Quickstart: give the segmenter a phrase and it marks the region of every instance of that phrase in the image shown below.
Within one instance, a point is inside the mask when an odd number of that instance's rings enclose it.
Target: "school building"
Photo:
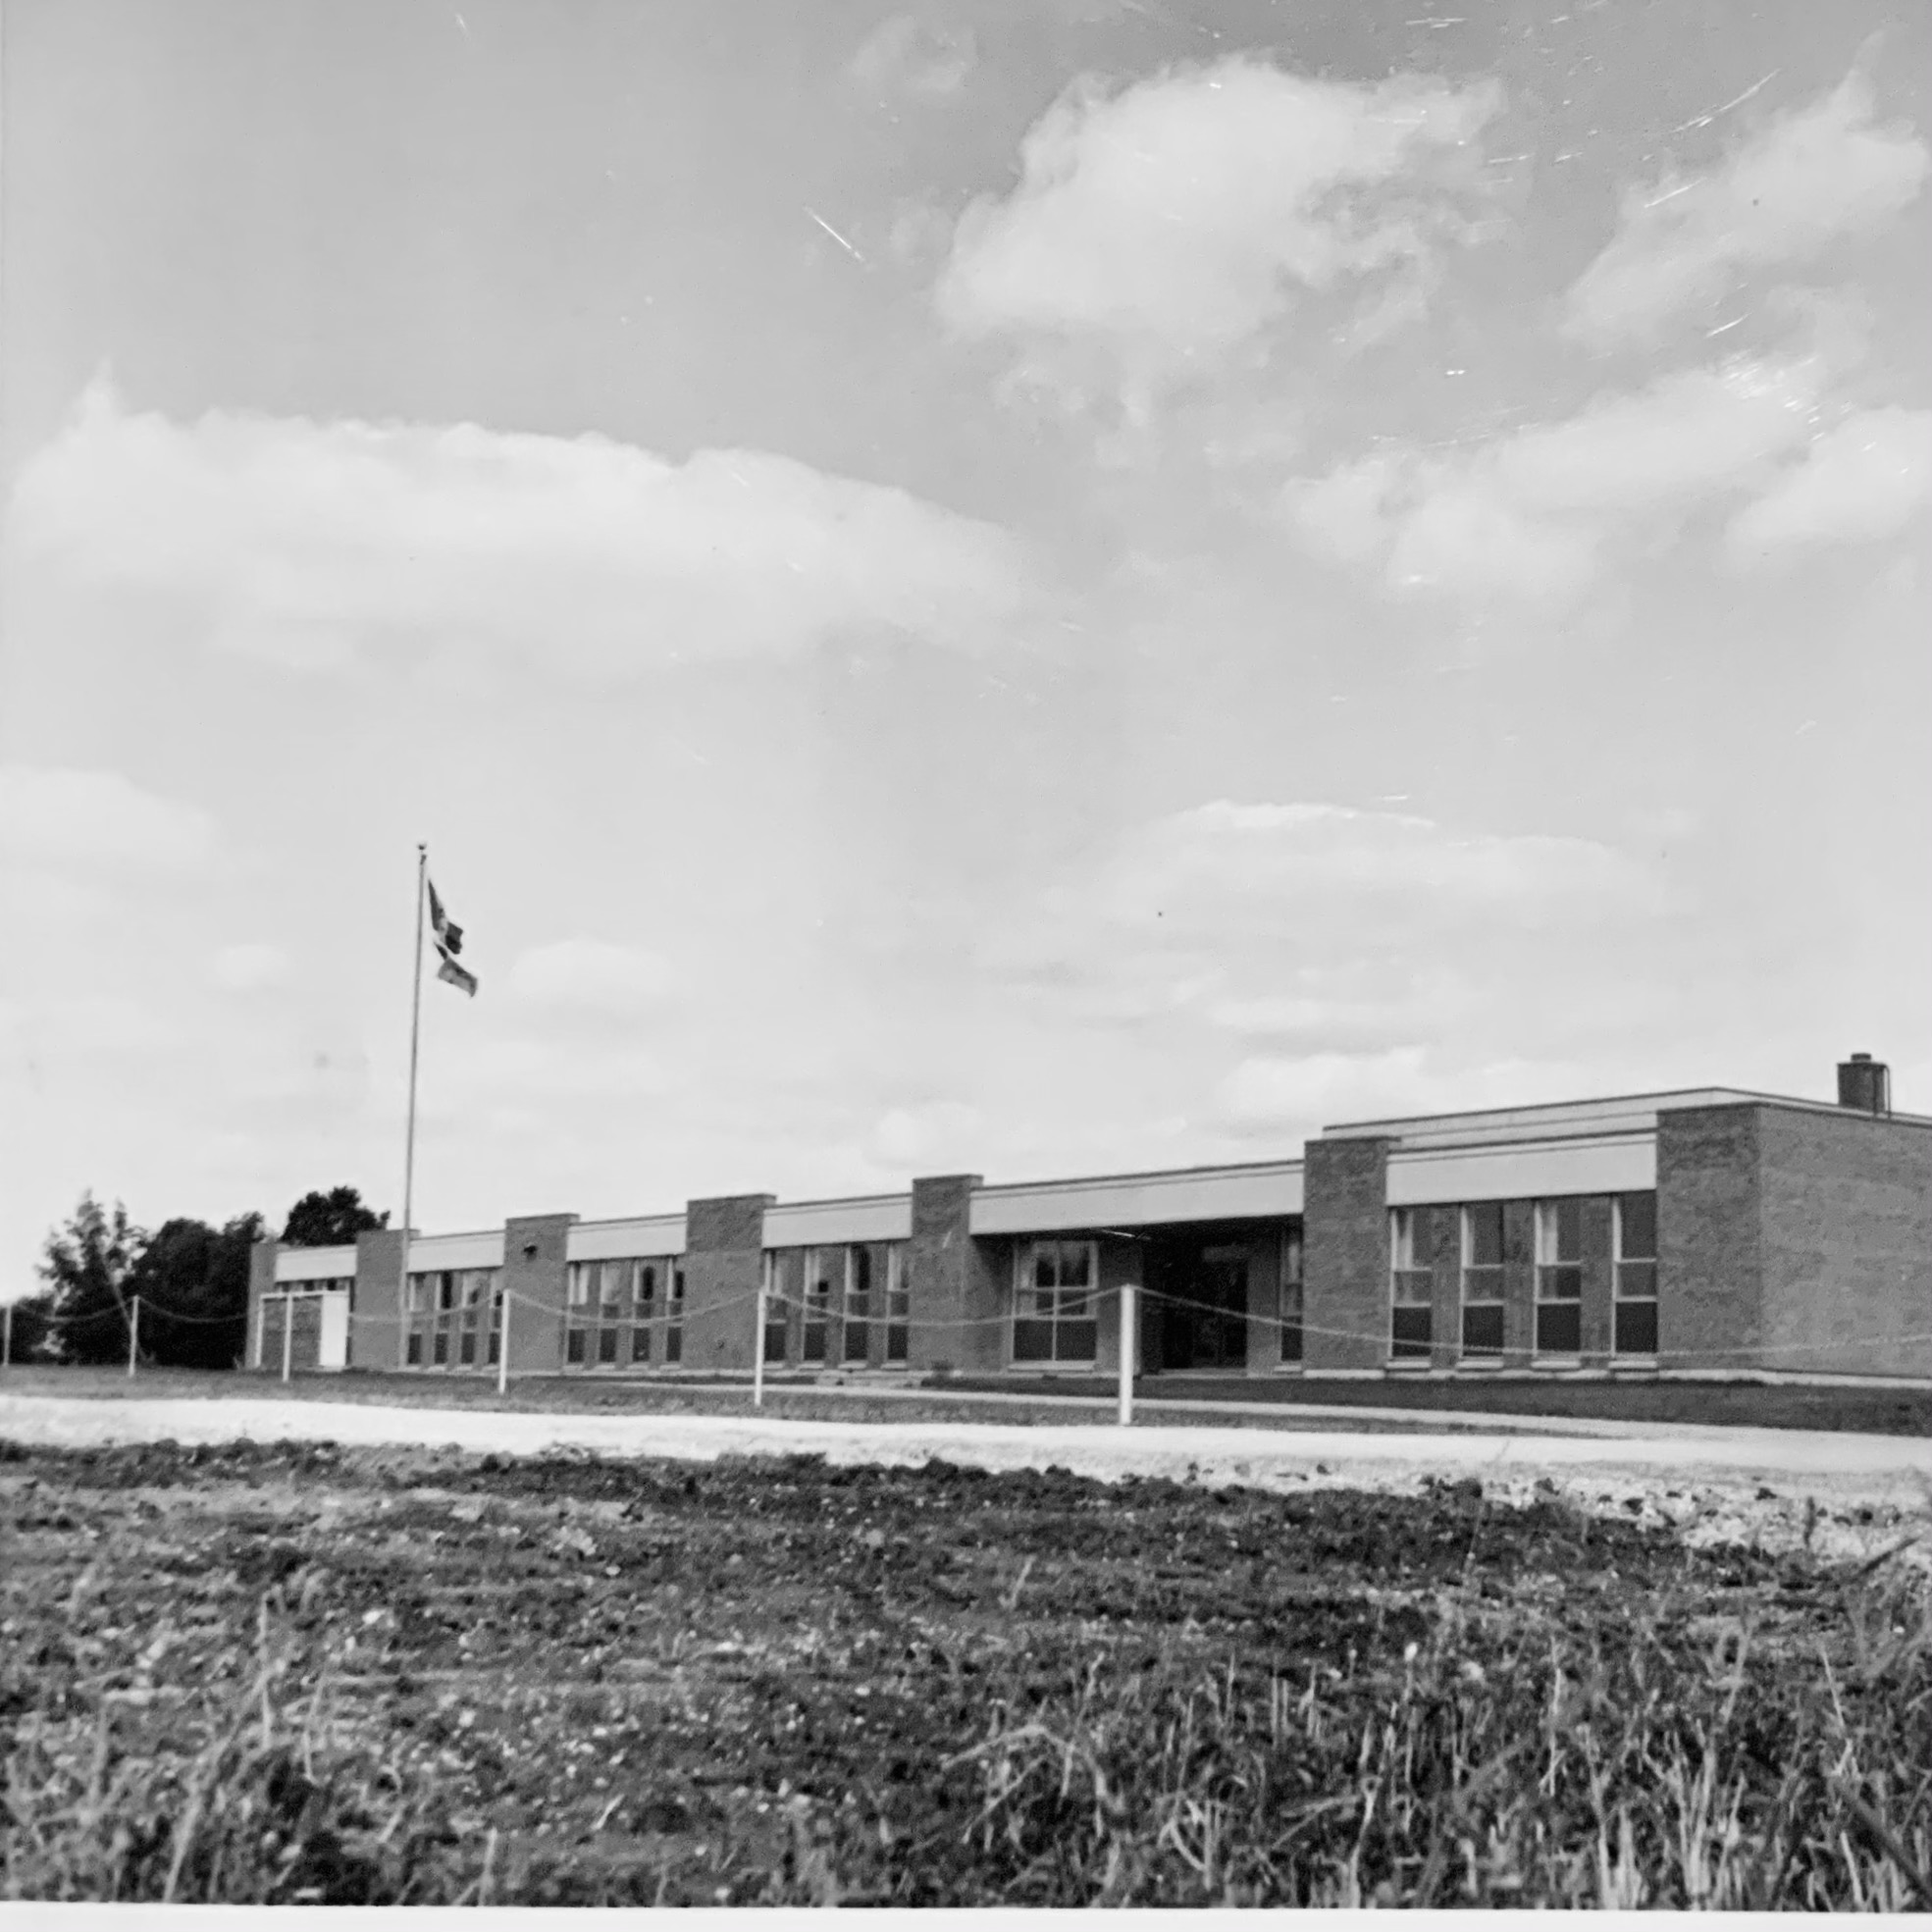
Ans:
[[[794,1204],[754,1192],[689,1201],[682,1212],[593,1223],[562,1213],[518,1217],[481,1232],[412,1236],[383,1229],[342,1248],[258,1247],[251,1288],[250,1361],[255,1367],[493,1375],[506,1342],[512,1371],[613,1377],[751,1371],[757,1348],[773,1373],[1078,1375],[1119,1371],[1123,1285],[1138,1289],[1134,1368],[1143,1375],[1555,1376],[1759,1375],[1932,1380],[1932,1119],[1892,1112],[1887,1068],[1860,1054],[1839,1066],[1836,1103],[1715,1087],[1327,1127],[1294,1160],[994,1185],[969,1173],[917,1178],[906,1192]]]

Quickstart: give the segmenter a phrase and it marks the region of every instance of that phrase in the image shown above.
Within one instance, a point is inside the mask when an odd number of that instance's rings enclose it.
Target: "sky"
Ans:
[[[1898,1107],[1932,1113],[1932,850],[1928,131],[1932,15],[1916,5],[1340,0],[815,0],[810,8],[659,0],[11,0],[0,54],[0,1297],[31,1289],[39,1241],[88,1188],[143,1222],[265,1213],[344,1181],[399,1211],[419,841],[481,988],[424,987],[415,1224],[431,1229],[673,1210],[701,1194],[862,1194],[960,1170],[993,1180],[1284,1157],[1329,1123],[1713,1083],[1824,1098],[1847,1052],[1889,1060]]]

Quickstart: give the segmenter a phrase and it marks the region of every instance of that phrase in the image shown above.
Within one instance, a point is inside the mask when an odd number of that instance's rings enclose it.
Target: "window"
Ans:
[[[887,1247],[886,1329],[886,1361],[903,1362],[909,1360],[911,1292],[905,1244],[894,1242]]]
[[[1433,1341],[1433,1275],[1430,1263],[1433,1228],[1431,1210],[1423,1206],[1390,1210],[1391,1267],[1391,1314],[1390,1352],[1393,1359],[1429,1359]]]
[[[1622,1193],[1615,1200],[1615,1292],[1613,1348],[1616,1354],[1654,1356],[1657,1351],[1656,1194],[1652,1191]]]
[[[638,1268],[634,1283],[635,1320],[648,1321],[655,1315],[658,1275],[658,1268],[653,1262],[644,1262]]]
[[[1300,1226],[1286,1229],[1282,1237],[1279,1305],[1280,1331],[1280,1358],[1283,1363],[1300,1363],[1303,1358],[1304,1280],[1303,1276],[1303,1234]]]
[[[765,1309],[762,1341],[762,1356],[765,1363],[783,1364],[787,1358],[788,1326],[785,1299],[785,1255],[779,1250],[767,1250],[763,1257]]]
[[[597,1266],[593,1263],[575,1262],[568,1265],[567,1274],[567,1302],[573,1307],[586,1306],[590,1301],[591,1281]]]
[[[440,1329],[433,1335],[433,1366],[446,1366],[448,1359],[448,1336],[446,1332]]]
[[[412,1273],[407,1278],[406,1310],[412,1314],[421,1312],[425,1304],[425,1290],[426,1277],[419,1273]]]
[[[464,1328],[458,1338],[458,1360],[462,1366],[474,1366],[476,1359],[476,1346],[477,1336],[474,1329]]]
[[[1017,1362],[1091,1363],[1097,1353],[1097,1328],[1092,1298],[1097,1277],[1096,1246],[1091,1240],[1042,1240],[1023,1244],[1018,1252],[1013,1359]]]
[[[1544,1355],[1571,1355],[1580,1352],[1582,1282],[1582,1201],[1578,1196],[1536,1203],[1537,1275],[1536,1352]]]
[[[828,1330],[833,1288],[828,1257],[816,1248],[805,1251],[805,1305],[802,1357],[805,1362],[824,1362],[826,1358]]]
[[[1501,1202],[1468,1205],[1461,1210],[1461,1350],[1465,1357],[1500,1356],[1504,1341],[1503,1214]]]
[[[438,1311],[444,1313],[451,1311],[456,1303],[456,1272],[444,1270],[435,1277],[438,1284]]]
[[[648,1364],[652,1358],[652,1340],[650,1328],[641,1323],[633,1327],[631,1333],[631,1360],[633,1364]]]
[[[585,1330],[573,1327],[566,1332],[566,1363],[574,1365],[582,1365],[585,1359]]]
[[[867,1362],[869,1352],[872,1255],[869,1248],[860,1245],[846,1250],[845,1294],[842,1328],[842,1358],[847,1364]]]
[[[664,1339],[664,1359],[667,1365],[681,1362],[682,1342],[681,1324],[685,1298],[685,1270],[673,1264],[670,1271],[670,1290],[668,1298],[667,1323]]]
[[[408,1335],[406,1339],[406,1361],[411,1366],[421,1366],[423,1355],[423,1337],[419,1332]]]

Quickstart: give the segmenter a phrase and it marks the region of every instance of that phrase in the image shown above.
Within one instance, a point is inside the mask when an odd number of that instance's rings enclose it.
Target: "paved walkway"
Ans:
[[[76,1446],[130,1441],[327,1440],[346,1445],[406,1444],[528,1455],[550,1449],[705,1461],[725,1455],[821,1453],[836,1462],[917,1463],[937,1456],[992,1469],[1062,1467],[1102,1478],[1131,1474],[1192,1476],[1202,1481],[1299,1485],[1317,1477],[1493,1473],[1804,1482],[1904,1502],[1932,1498],[1932,1438],[1744,1429],[1658,1430],[1626,1423],[1541,1434],[1522,1418],[1507,1419],[1510,1433],[1488,1434],[1468,1426],[1376,1431],[1167,1425],[1126,1432],[1110,1423],[1006,1425],[993,1420],[854,1422],[680,1413],[595,1415],[248,1398],[157,1400],[0,1395],[0,1436],[27,1444]]]

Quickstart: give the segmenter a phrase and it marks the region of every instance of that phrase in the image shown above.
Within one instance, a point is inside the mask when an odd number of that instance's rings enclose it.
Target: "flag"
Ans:
[[[463,929],[450,920],[433,883],[425,874],[431,921],[440,962],[436,977],[457,987],[470,997],[475,997],[479,983],[477,976],[460,964],[457,958],[463,944]]]

